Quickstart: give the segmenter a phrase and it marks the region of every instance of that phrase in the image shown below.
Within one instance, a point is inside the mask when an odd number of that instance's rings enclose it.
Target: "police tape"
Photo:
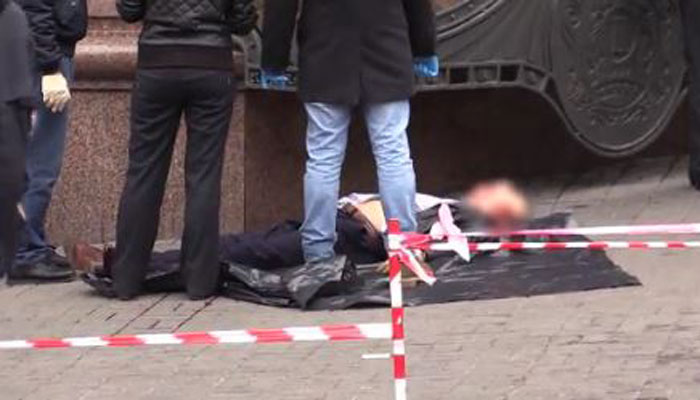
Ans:
[[[268,344],[298,342],[340,342],[391,339],[393,344],[391,355],[394,374],[395,400],[407,400],[407,380],[405,334],[405,314],[403,305],[402,264],[407,261],[400,256],[407,252],[397,240],[390,240],[390,275],[391,323],[375,323],[294,327],[275,329],[256,329],[198,332],[181,332],[162,334],[113,335],[86,337],[64,338],[41,338],[17,340],[0,340],[0,351],[25,349],[42,350],[53,349],[102,347],[119,348],[164,345],[209,345],[232,344]],[[389,220],[388,225],[393,239],[401,238],[398,220]],[[363,355],[363,359],[385,359],[387,354]]]
[[[589,236],[612,235],[641,235],[664,234],[680,235],[685,234],[700,234],[700,224],[693,223],[691,224],[675,224],[641,225],[611,226],[567,228],[518,230],[509,232],[500,235],[502,236],[561,236],[574,235]],[[493,233],[481,232],[470,232],[464,234],[469,237],[476,237],[493,236]]]
[[[700,241],[599,241],[587,242],[583,241],[569,242],[546,241],[544,242],[493,242],[467,243],[463,245],[472,252],[509,251],[544,250],[564,250],[571,249],[606,250],[622,249],[637,250],[676,250],[700,248]],[[430,251],[455,251],[455,244],[447,242],[435,242],[427,235],[405,235],[404,247],[415,250]]]
[[[424,269],[417,261],[412,253],[404,248],[400,243],[401,235],[401,228],[398,220],[389,220],[388,225],[388,236],[390,261],[390,283],[391,313],[392,321],[391,325],[393,345],[392,354],[394,378],[395,400],[407,400],[407,377],[405,335],[405,314],[403,300],[402,263],[415,272],[417,276],[430,285],[434,283],[435,278]]]
[[[455,251],[463,257],[473,252],[506,250],[510,251],[582,249],[598,250],[617,249],[681,249],[700,248],[700,241],[597,241],[593,242],[577,241],[486,242],[472,243],[467,240],[472,237],[505,236],[627,235],[662,234],[691,234],[700,233],[700,224],[651,225],[531,230],[512,231],[498,234],[482,232],[457,232],[452,217],[443,212],[440,225],[429,234],[402,233],[396,220],[389,220],[388,243],[390,258],[391,323],[377,323],[292,327],[276,329],[256,329],[158,334],[116,335],[68,338],[40,338],[24,340],[0,340],[0,350],[105,347],[118,348],[163,345],[269,344],[299,342],[335,342],[391,339],[393,343],[391,354],[373,354],[363,355],[363,359],[384,359],[390,356],[393,361],[395,400],[407,400],[406,334],[401,265],[405,265],[426,283],[433,284],[436,278],[418,262],[412,250]]]
[[[664,234],[680,235],[687,234],[700,234],[700,224],[692,223],[694,224],[671,224],[649,225],[606,226],[596,227],[561,228],[547,229],[535,229],[504,231],[494,231],[490,232],[484,231],[462,232],[448,236],[455,236],[472,238],[477,237],[522,236],[568,236],[572,235],[589,236],[612,235],[641,235]]]
[[[392,328],[390,323],[370,323],[368,324],[330,325],[303,327],[292,327],[277,329],[256,329],[198,332],[182,332],[163,334],[114,335],[104,336],[65,338],[40,338],[24,340],[12,340],[0,341],[0,350],[23,349],[46,349],[98,347],[134,347],[160,345],[206,345],[229,344],[266,344],[300,342],[332,342],[392,339]]]
[[[446,238],[506,237],[521,236],[568,236],[577,235],[581,236],[630,235],[648,235],[661,234],[675,235],[700,234],[700,223],[668,224],[627,225],[609,226],[538,229],[533,229],[502,231],[482,231],[462,232],[456,229],[452,212],[448,204],[442,204],[438,213],[438,220],[430,233],[436,238]]]

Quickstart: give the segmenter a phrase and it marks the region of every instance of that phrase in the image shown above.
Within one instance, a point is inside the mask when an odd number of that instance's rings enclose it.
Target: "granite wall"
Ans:
[[[580,171],[605,163],[629,162],[629,159],[611,160],[592,155],[570,136],[556,114],[542,98],[526,90],[501,89],[418,94],[412,101],[412,119],[409,133],[418,180],[418,191],[437,194],[453,193],[466,188],[480,179],[506,177],[526,181],[528,177]],[[245,115],[245,214],[246,228],[257,229],[286,218],[302,215],[302,182],[304,166],[304,120],[301,105],[292,94],[250,92],[246,94]],[[356,115],[349,141],[342,183],[342,192],[377,192],[374,163],[360,115]],[[683,153],[685,149],[685,107],[678,111],[674,121],[657,143],[637,157]]]
[[[585,169],[592,165],[611,162],[591,155],[570,138],[557,116],[542,99],[530,92],[518,90],[481,90],[477,91],[420,94],[413,101],[413,114],[410,133],[421,191],[439,194],[461,189],[479,179],[487,177],[522,177]],[[78,82],[72,107],[71,131],[63,174],[57,188],[49,219],[49,233],[56,243],[79,239],[96,242],[113,240],[118,198],[124,178],[128,132],[129,96],[135,61],[137,28],[117,21],[112,0],[90,0],[91,22],[89,37],[78,47]],[[304,157],[304,118],[300,103],[293,94],[248,91],[238,96],[228,144],[222,210],[223,228],[228,231],[260,228],[283,219],[301,216],[302,181]],[[361,121],[355,118],[343,178],[343,191],[376,191],[373,162]],[[184,186],[182,170],[184,132],[181,131],[161,217],[160,238],[174,238],[180,235]],[[644,155],[684,152],[684,118],[678,117],[656,145]],[[442,7],[455,1],[441,0]]]
[[[51,239],[58,244],[79,240],[97,242],[114,240],[118,202],[126,171],[130,93],[135,66],[138,26],[129,26],[118,21],[112,0],[89,0],[91,18],[89,36],[78,45],[76,60],[78,81],[73,91],[74,99],[71,105],[71,119],[68,145],[62,175],[57,185],[48,220],[48,229]],[[243,206],[243,140],[244,96],[239,96],[234,107],[234,116],[227,145],[222,204],[223,228],[229,232],[243,229],[244,213]],[[169,178],[160,221],[160,238],[175,238],[181,234],[184,191],[184,179],[183,175],[185,132],[181,128]]]

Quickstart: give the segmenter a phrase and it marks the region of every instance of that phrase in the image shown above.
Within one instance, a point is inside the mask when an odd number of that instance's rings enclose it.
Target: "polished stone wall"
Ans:
[[[418,191],[436,194],[448,194],[467,188],[478,180],[490,178],[514,178],[522,182],[533,176],[549,176],[567,172],[584,171],[592,166],[630,161],[605,159],[593,155],[570,137],[557,115],[542,98],[529,91],[501,89],[454,92],[422,93],[412,100],[412,119],[409,133],[418,180]],[[246,95],[245,152],[245,189],[246,227],[258,229],[280,220],[302,216],[302,184],[304,164],[304,119],[300,104],[293,94],[250,92]],[[342,183],[342,192],[376,192],[377,188],[373,160],[360,115],[356,115],[349,141]],[[676,154],[685,151],[685,108],[680,108],[677,117],[658,142],[638,157],[665,154]]]
[[[89,36],[78,45],[76,60],[78,81],[73,91],[74,99],[71,105],[71,118],[68,145],[62,175],[57,185],[48,220],[48,229],[51,239],[58,244],[79,240],[97,242],[114,240],[118,202],[126,171],[130,94],[135,66],[138,26],[129,26],[117,20],[113,1],[91,0],[89,4],[91,17]],[[228,231],[243,230],[244,213],[243,206],[243,125],[245,96],[239,96],[234,107],[234,115],[227,145],[222,204],[222,228]],[[181,128],[179,135],[160,219],[160,238],[175,238],[181,234],[184,192],[184,176],[183,172],[185,133]]]

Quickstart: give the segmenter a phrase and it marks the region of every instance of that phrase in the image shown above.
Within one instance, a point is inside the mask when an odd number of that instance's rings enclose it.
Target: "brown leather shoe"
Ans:
[[[79,271],[94,273],[102,269],[104,258],[104,249],[84,243],[78,243],[70,246],[68,253],[68,258],[73,268]]]

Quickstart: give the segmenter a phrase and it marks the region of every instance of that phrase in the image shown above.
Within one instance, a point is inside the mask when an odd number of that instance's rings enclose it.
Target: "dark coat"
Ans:
[[[254,28],[257,15],[254,4],[249,0],[116,0],[116,7],[122,19],[129,23],[144,21],[144,26],[140,38],[140,43],[148,45],[175,46],[181,45],[232,48],[231,34],[247,34]]]
[[[412,63],[414,57],[435,55],[436,48],[435,18],[430,0],[304,0],[299,20],[298,39],[300,51],[299,60],[299,94],[303,101],[349,104],[395,101],[409,98],[413,92],[414,73]],[[284,69],[288,66],[291,44],[297,19],[299,0],[266,0],[264,23],[262,68],[267,70]]]
[[[27,19],[21,9],[11,0],[0,0],[0,103],[31,99],[32,93],[33,49]]]
[[[255,26],[257,12],[252,0],[116,0],[117,9],[122,19],[129,23],[143,21],[143,26],[139,40],[138,68],[165,68],[178,67],[231,70],[233,66],[232,49],[233,45],[232,34],[248,34]]]
[[[86,36],[88,19],[87,8],[87,0],[16,0],[26,13],[35,45],[36,55],[36,61],[40,70],[45,73],[58,71],[61,58],[65,56],[73,56],[76,43]]]

